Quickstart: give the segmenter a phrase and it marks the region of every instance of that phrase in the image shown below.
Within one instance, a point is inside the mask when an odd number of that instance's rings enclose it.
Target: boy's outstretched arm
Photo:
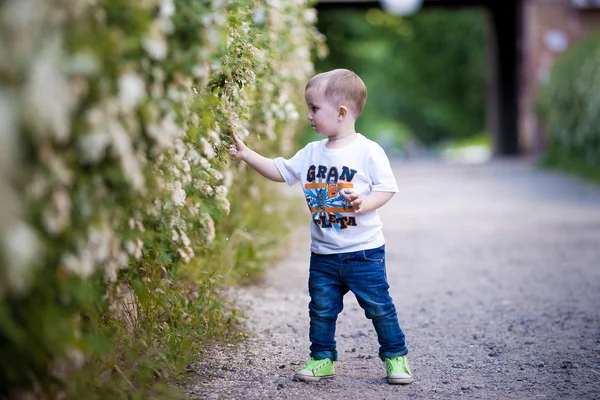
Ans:
[[[263,176],[275,182],[284,182],[284,180],[272,159],[263,156],[252,150],[245,145],[242,140],[237,137],[234,132],[233,137],[235,143],[228,147],[229,155],[245,162]]]
[[[340,190],[340,193],[345,200],[351,205],[352,205],[356,214],[363,214],[378,209],[388,202],[395,194],[394,192],[373,191],[367,196],[361,197],[351,189]]]

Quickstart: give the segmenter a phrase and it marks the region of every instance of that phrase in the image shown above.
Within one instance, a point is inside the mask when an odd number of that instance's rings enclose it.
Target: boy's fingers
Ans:
[[[340,194],[341,192],[343,198],[347,201],[353,206],[360,205],[362,201],[359,195],[358,195],[352,191],[348,190],[344,191],[340,191]]]
[[[235,158],[237,157],[238,151],[235,145],[232,144],[227,147],[228,152],[230,156],[230,157]]]
[[[236,144],[236,145],[240,146],[239,145],[243,144],[243,141],[234,133],[232,133],[232,135]]]

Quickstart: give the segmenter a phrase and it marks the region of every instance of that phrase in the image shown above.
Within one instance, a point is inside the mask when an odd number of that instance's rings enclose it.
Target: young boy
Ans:
[[[368,318],[372,320],[380,345],[379,356],[386,364],[388,383],[393,384],[408,384],[413,380],[406,355],[405,337],[399,325],[395,307],[388,292],[389,287],[386,276],[384,238],[382,232],[382,224],[376,210],[389,201],[398,189],[388,158],[380,146],[355,131],[355,122],[366,102],[367,91],[363,81],[353,72],[342,68],[315,75],[308,83],[305,90],[305,98],[308,108],[307,117],[317,134],[327,139],[309,144],[288,160],[281,157],[273,159],[264,157],[248,148],[236,135],[229,149],[230,155],[244,161],[266,178],[291,185],[301,182],[313,220],[311,227],[311,252],[309,282],[310,301],[309,306],[310,324],[311,358],[294,376],[297,380],[312,381],[335,377],[333,361],[337,361],[335,334],[337,316],[343,310],[343,296],[349,291],[353,292]]]

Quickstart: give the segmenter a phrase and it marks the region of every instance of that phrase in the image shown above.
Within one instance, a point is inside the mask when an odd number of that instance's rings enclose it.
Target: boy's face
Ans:
[[[341,127],[341,124],[339,118],[339,107],[326,98],[324,94],[324,89],[319,86],[324,86],[324,83],[315,87],[312,87],[305,92],[305,98],[308,108],[307,118],[318,135],[328,137],[338,134]]]

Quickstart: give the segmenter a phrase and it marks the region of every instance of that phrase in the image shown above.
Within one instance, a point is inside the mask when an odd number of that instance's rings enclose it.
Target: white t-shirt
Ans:
[[[291,186],[297,182],[301,182],[308,206],[312,213],[311,236],[311,251],[318,254],[332,254],[364,250],[382,246],[385,242],[382,231],[382,224],[376,210],[357,216],[353,209],[338,192],[349,187],[362,197],[366,196],[373,191],[398,192],[398,188],[388,159],[383,149],[375,142],[358,133],[356,140],[341,149],[328,149],[325,145],[328,139],[310,143],[288,160],[278,157],[273,161],[287,184]]]

